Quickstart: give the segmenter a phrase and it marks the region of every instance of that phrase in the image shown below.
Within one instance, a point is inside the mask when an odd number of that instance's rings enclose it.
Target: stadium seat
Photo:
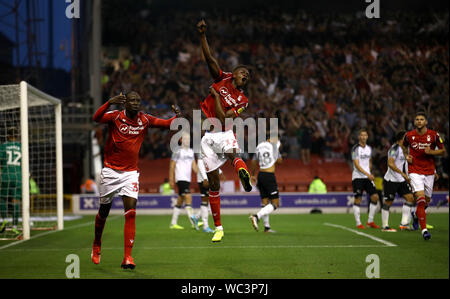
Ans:
[[[297,191],[300,192],[308,192],[309,187],[308,185],[300,184],[301,185],[297,185]]]

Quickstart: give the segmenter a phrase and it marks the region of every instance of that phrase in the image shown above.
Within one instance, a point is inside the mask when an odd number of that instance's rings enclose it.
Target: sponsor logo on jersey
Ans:
[[[416,150],[422,150],[426,148],[427,147],[431,146],[431,143],[421,143],[413,142],[411,145],[412,148]]]
[[[145,128],[143,126],[139,126],[135,127],[136,126],[130,126],[125,124],[121,124],[119,127],[120,132],[124,134],[139,135],[137,134],[141,133],[139,132]]]
[[[219,90],[219,92],[220,94],[227,103],[227,104],[231,106],[235,105],[234,106],[238,105],[237,102],[240,102],[241,98],[241,96],[238,97],[237,101],[233,98],[226,87],[221,87]]]
[[[124,134],[126,134],[128,131],[129,130],[128,125],[124,124],[121,124],[119,128],[120,132]]]

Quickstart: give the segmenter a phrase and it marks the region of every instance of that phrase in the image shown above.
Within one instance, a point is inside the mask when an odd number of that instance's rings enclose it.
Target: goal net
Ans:
[[[42,230],[63,229],[62,157],[61,105],[59,100],[41,91],[22,81],[19,85],[0,85],[0,239],[30,239],[30,230]]]

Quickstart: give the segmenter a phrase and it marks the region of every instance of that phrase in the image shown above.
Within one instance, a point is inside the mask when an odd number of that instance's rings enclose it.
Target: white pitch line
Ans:
[[[359,231],[354,230],[347,227],[335,224],[328,223],[324,223],[324,225],[329,226],[340,228],[354,233],[371,239],[378,242],[382,243],[389,247],[396,247],[397,245],[388,241],[378,238],[368,234],[363,233]]]
[[[66,228],[62,230],[54,230],[32,236],[29,240],[22,240],[16,241],[0,247],[0,251],[1,250],[17,245],[30,240],[34,239],[51,234],[58,232],[62,232],[73,229],[86,226],[95,224],[95,221],[89,221],[91,222],[84,223]],[[113,216],[108,218],[110,221],[120,217],[121,216]],[[27,249],[27,251],[29,250],[31,249]]]
[[[171,249],[175,250],[184,249],[263,249],[274,248],[278,249],[289,248],[364,248],[383,247],[387,247],[384,245],[280,245],[256,246],[258,245],[250,246],[230,246],[214,245],[212,246],[166,246],[144,247],[138,247],[135,249],[142,250],[166,250]],[[65,251],[73,250],[75,249],[63,248],[35,248],[33,249],[10,249],[5,251]],[[123,247],[105,247],[107,248],[102,248],[102,250],[123,250]],[[76,250],[90,250],[93,248],[76,248]]]
[[[256,245],[252,246],[227,246],[219,245],[217,246],[180,246],[172,247],[174,246],[158,247],[139,247],[139,249],[146,250],[169,249],[207,249],[211,248],[218,249],[247,249],[258,248],[262,249],[267,248],[354,248],[375,247],[372,245],[278,245],[264,245],[260,246]],[[374,240],[390,247],[396,247],[397,245],[381,239],[355,230],[339,225],[328,223],[324,223],[324,225],[331,226],[347,230]],[[72,226],[61,231],[65,231],[94,224],[94,220],[89,222],[73,226]],[[26,240],[20,240],[0,247],[0,251],[24,242]],[[22,249],[25,251],[54,251],[67,250],[69,249]],[[58,232],[61,232],[56,230],[35,235],[30,238],[30,240],[43,236]],[[123,250],[123,248],[101,248],[105,250]],[[114,216],[109,218],[109,220],[120,218],[120,216]],[[18,251],[21,249],[13,249]],[[378,247],[384,247],[383,245]]]

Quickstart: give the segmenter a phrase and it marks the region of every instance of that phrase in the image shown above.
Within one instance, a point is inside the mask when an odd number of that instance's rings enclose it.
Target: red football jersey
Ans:
[[[409,153],[412,157],[412,163],[408,165],[408,173],[415,173],[425,175],[433,175],[435,172],[435,159],[433,155],[429,155],[425,153],[424,149],[428,146],[433,150],[437,147],[442,150],[443,146],[443,141],[437,132],[433,130],[428,129],[423,135],[419,135],[416,130],[412,130],[408,132],[405,136],[404,141],[404,146],[409,148]]]
[[[139,151],[146,134],[149,127],[169,128],[171,122],[175,117],[165,120],[157,118],[139,111],[135,119],[131,119],[126,116],[125,110],[121,111],[116,110],[108,112],[105,112],[109,106],[107,102],[98,109],[93,118],[94,121],[101,123],[107,123],[109,131],[104,150],[104,166],[110,168],[122,171],[131,171],[138,170],[138,165]]]
[[[237,117],[239,115],[238,110],[241,108],[246,108],[248,105],[248,99],[244,94],[242,90],[237,88],[232,85],[232,73],[224,72],[221,69],[219,77],[214,80],[212,87],[217,91],[220,96],[221,102],[222,107],[225,113],[231,109],[232,109]],[[215,105],[215,101],[213,96],[209,93],[208,97],[201,102],[201,109],[205,114],[207,118],[216,117]]]

